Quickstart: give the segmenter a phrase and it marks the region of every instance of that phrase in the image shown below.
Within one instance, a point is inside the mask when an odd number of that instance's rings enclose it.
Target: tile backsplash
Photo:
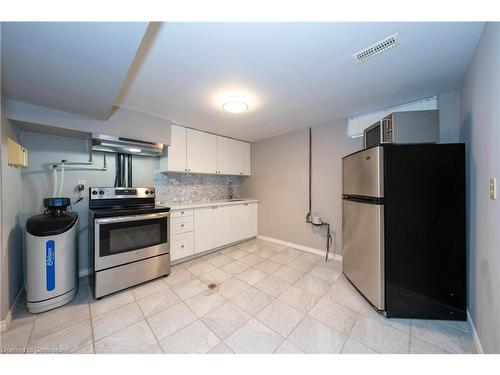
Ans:
[[[232,182],[233,198],[240,198],[240,188],[243,177],[239,176],[228,176],[216,175],[194,174],[168,173],[163,173],[156,171],[154,177],[154,184],[156,191],[156,198],[158,203],[165,202],[177,202],[200,201],[222,198],[229,196],[229,183]]]

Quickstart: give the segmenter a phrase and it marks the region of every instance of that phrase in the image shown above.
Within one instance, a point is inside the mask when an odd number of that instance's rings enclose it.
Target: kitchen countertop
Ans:
[[[236,204],[255,203],[260,201],[257,199],[249,199],[239,198],[235,200],[220,200],[208,201],[186,202],[158,202],[157,205],[161,206],[168,207],[172,210],[186,209],[206,207],[213,206],[218,206]]]

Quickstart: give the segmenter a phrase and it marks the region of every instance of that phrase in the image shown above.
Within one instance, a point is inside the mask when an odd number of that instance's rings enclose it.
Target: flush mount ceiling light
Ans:
[[[248,104],[241,98],[232,96],[234,97],[232,97],[228,98],[222,105],[223,110],[227,112],[236,114],[246,112],[249,108]]]
[[[254,110],[260,105],[256,95],[252,91],[240,86],[226,86],[214,92],[210,97],[211,104],[216,108],[225,112],[236,115],[246,113]]]

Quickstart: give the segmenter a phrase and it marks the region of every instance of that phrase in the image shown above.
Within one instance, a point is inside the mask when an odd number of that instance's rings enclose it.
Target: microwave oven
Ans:
[[[417,111],[395,112],[391,114],[364,130],[364,148],[368,148],[380,145],[386,143],[435,143],[439,142],[439,110],[426,110],[424,111]]]

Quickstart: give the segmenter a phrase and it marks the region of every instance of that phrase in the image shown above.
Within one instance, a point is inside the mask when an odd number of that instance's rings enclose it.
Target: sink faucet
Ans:
[[[233,199],[233,192],[232,183],[233,182],[229,181],[228,186],[228,199]]]

